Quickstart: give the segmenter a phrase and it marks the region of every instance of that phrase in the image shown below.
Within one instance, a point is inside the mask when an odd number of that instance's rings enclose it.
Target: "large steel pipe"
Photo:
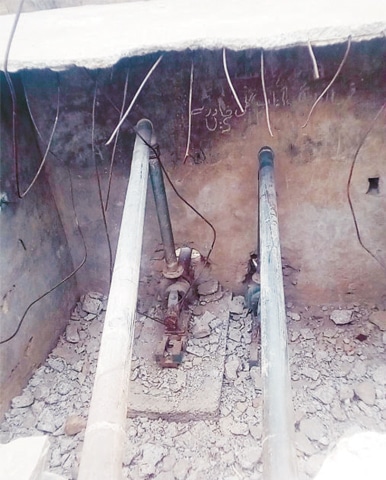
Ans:
[[[123,213],[113,274],[103,331],[97,367],[82,454],[78,480],[121,480],[128,396],[128,391],[133,343],[133,337],[141,256],[149,160],[149,149],[144,141],[151,142],[152,126],[150,120],[140,120],[137,125],[138,134],[135,143],[130,176]]]
[[[150,176],[155,202],[160,229],[162,242],[164,247],[165,263],[164,276],[168,278],[177,278],[182,274],[183,270],[178,264],[176,254],[171,222],[164,183],[162,168],[159,160],[156,156],[150,159]]]
[[[274,157],[272,149],[264,146],[259,152],[259,215],[261,302],[261,332],[263,395],[263,480],[294,480],[298,478],[296,456],[294,444],[294,430],[293,411],[288,354],[286,318],[281,257],[276,196],[274,177]]]

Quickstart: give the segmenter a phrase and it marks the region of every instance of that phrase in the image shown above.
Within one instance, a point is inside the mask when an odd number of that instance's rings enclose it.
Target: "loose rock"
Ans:
[[[67,325],[66,330],[66,335],[65,333],[66,339],[67,341],[71,343],[78,343],[80,340],[79,332],[78,331],[78,327],[75,323],[71,322]]]
[[[233,298],[231,303],[230,304],[229,309],[231,313],[241,315],[239,314],[243,313],[244,307],[244,297],[242,296],[237,296]]]
[[[229,381],[233,381],[237,379],[237,373],[240,367],[240,361],[238,357],[230,357],[225,364],[225,378]]]
[[[335,398],[336,396],[336,392],[334,388],[330,386],[322,386],[318,388],[312,393],[312,394],[314,398],[316,398],[326,405],[330,405]]]
[[[77,415],[70,415],[66,420],[65,424],[64,429],[66,435],[71,436],[75,435],[81,432],[86,426],[86,420],[83,418]]]
[[[344,325],[350,323],[352,320],[352,311],[350,310],[335,310],[330,314],[330,319],[337,325]]]
[[[215,318],[213,315],[208,312],[204,312],[206,313],[201,317],[196,318],[194,328],[193,326],[192,333],[195,338],[204,338],[209,336],[211,332],[210,322]]]
[[[379,327],[378,328],[382,331],[386,331],[386,311],[376,311],[371,314],[369,318],[370,322],[371,322]]]
[[[164,447],[154,444],[149,444],[144,445],[142,449],[142,460],[140,463],[140,473],[145,476],[149,476],[154,474],[156,470],[156,466],[162,459],[166,455],[166,451]]]
[[[300,431],[306,435],[310,440],[318,440],[325,435],[326,430],[323,424],[319,419],[315,417],[315,418],[301,420],[299,427]]]
[[[310,455],[314,454],[316,450],[314,446],[310,441],[308,437],[301,431],[297,431],[296,433],[295,431],[295,444],[297,449],[301,452],[307,454],[305,455]]]
[[[357,397],[361,400],[368,405],[374,405],[375,401],[375,398],[376,394],[374,384],[368,381],[363,382],[355,385],[354,388],[354,392]]]
[[[103,294],[101,294],[97,292],[90,292],[88,293],[82,297],[81,302],[81,306],[82,310],[90,314],[98,315],[101,312],[103,304],[101,300],[103,299]]]
[[[380,385],[386,385],[386,365],[381,365],[373,372],[372,376],[375,382]]]
[[[308,378],[309,378],[315,381],[319,378],[320,374],[318,370],[309,367],[305,367],[301,370],[301,374]]]
[[[13,398],[12,403],[12,407],[15,408],[25,408],[31,406],[34,402],[35,399],[32,393],[26,390],[23,394],[17,397]]]
[[[48,433],[53,433],[57,428],[55,422],[56,419],[53,413],[49,410],[44,410],[46,411],[43,411],[38,421],[36,428],[41,431]]]
[[[217,280],[212,279],[200,284],[198,287],[198,294],[204,296],[213,294],[217,292],[219,288],[219,284]]]
[[[241,467],[247,470],[253,470],[257,465],[259,463],[262,451],[261,447],[258,445],[245,448],[238,453],[237,458],[238,462],[240,463]]]

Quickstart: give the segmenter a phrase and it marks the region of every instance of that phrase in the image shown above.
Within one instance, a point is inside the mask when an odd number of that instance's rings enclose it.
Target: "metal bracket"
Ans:
[[[156,362],[162,367],[177,368],[182,362],[183,355],[183,351],[185,347],[186,341],[186,336],[177,334],[165,334],[159,344],[158,349],[155,356]]]

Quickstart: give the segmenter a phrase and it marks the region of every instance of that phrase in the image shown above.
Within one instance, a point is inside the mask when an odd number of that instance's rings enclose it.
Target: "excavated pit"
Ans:
[[[261,478],[261,379],[258,367],[249,367],[251,323],[247,310],[232,312],[230,297],[245,294],[249,262],[257,247],[257,150],[268,143],[277,155],[275,167],[296,423],[296,445],[302,479],[313,478],[328,452],[341,435],[365,429],[385,432],[386,391],[385,386],[385,287],[386,223],[385,110],[381,111],[386,91],[386,42],[382,39],[353,43],[344,67],[303,128],[312,104],[333,77],[348,45],[342,44],[314,49],[322,78],[315,80],[306,46],[265,52],[265,82],[273,138],[268,132],[261,78],[260,50],[228,51],[228,69],[245,111],[239,110],[224,74],[221,51],[167,52],[136,102],[127,122],[122,126],[117,144],[105,229],[98,191],[97,168],[104,200],[107,195],[111,150],[105,143],[118,121],[127,76],[127,102],[159,55],[154,54],[122,60],[111,69],[90,70],[75,68],[56,73],[49,70],[27,70],[12,74],[18,100],[17,105],[20,184],[23,191],[29,185],[45,151],[55,117],[59,90],[59,119],[44,170],[25,199],[17,199],[11,133],[12,106],[5,79],[1,72],[3,150],[1,224],[2,240],[2,338],[10,336],[29,305],[79,265],[87,252],[86,263],[70,280],[34,304],[14,338],[1,346],[1,443],[23,435],[49,433],[51,441],[50,469],[69,479],[76,478],[104,314],[68,320],[80,295],[93,291],[108,296],[110,255],[114,258],[134,138],[132,127],[143,116],[152,120],[164,164],[177,190],[215,226],[217,238],[210,260],[212,278],[220,283],[223,295],[200,300],[191,307],[192,324],[207,311],[213,315],[210,336],[191,340],[181,369],[162,371],[152,357],[163,326],[139,315],[135,341],[124,471],[127,478],[190,479]],[[153,282],[160,273],[160,238],[151,189],[148,193],[139,294],[139,310],[148,314],[156,302]],[[187,244],[206,255],[213,239],[211,229],[166,187],[177,248]],[[194,66],[189,154],[185,160],[191,61]],[[350,324],[336,325],[329,317],[337,309],[351,311]],[[96,88],[95,124],[92,130],[92,105]],[[349,209],[348,186],[354,213]],[[34,122],[43,139],[35,133]]]

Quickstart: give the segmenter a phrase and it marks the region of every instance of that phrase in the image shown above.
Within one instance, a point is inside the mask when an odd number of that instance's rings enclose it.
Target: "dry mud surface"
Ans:
[[[208,318],[209,335],[190,339],[183,367],[166,373],[159,369],[158,379],[144,367],[136,346],[132,366],[132,380],[156,398],[158,391],[164,402],[170,397],[170,409],[160,416],[131,413],[127,420],[127,436],[124,461],[124,475],[128,479],[189,480],[219,480],[260,479],[262,475],[261,453],[262,435],[262,385],[259,367],[249,365],[252,319],[241,303],[241,296],[231,300],[225,291],[208,298],[203,295],[192,309],[192,326],[198,325],[212,302],[221,313],[228,309],[230,313],[224,348],[220,352],[224,360],[216,363],[221,372],[217,411],[200,413],[197,417],[179,412],[178,419],[173,416],[175,398],[185,390],[194,387],[195,373],[210,368],[210,359],[216,349],[215,337],[225,334],[215,316]],[[348,305],[339,307],[295,305],[288,303],[287,308],[290,361],[296,426],[295,439],[301,480],[313,479],[328,454],[342,436],[365,430],[386,432],[386,314],[374,306]],[[67,479],[76,479],[103,323],[106,300],[101,294],[88,297],[87,311],[83,310],[85,299],[77,305],[65,333],[44,364],[38,368],[22,394],[15,398],[0,427],[1,444],[22,436],[48,434],[51,442],[49,469]],[[210,386],[206,384],[200,392],[203,405],[207,397],[214,404]],[[136,343],[145,324],[152,321],[140,316]],[[149,368],[154,370],[160,368],[153,364]]]

